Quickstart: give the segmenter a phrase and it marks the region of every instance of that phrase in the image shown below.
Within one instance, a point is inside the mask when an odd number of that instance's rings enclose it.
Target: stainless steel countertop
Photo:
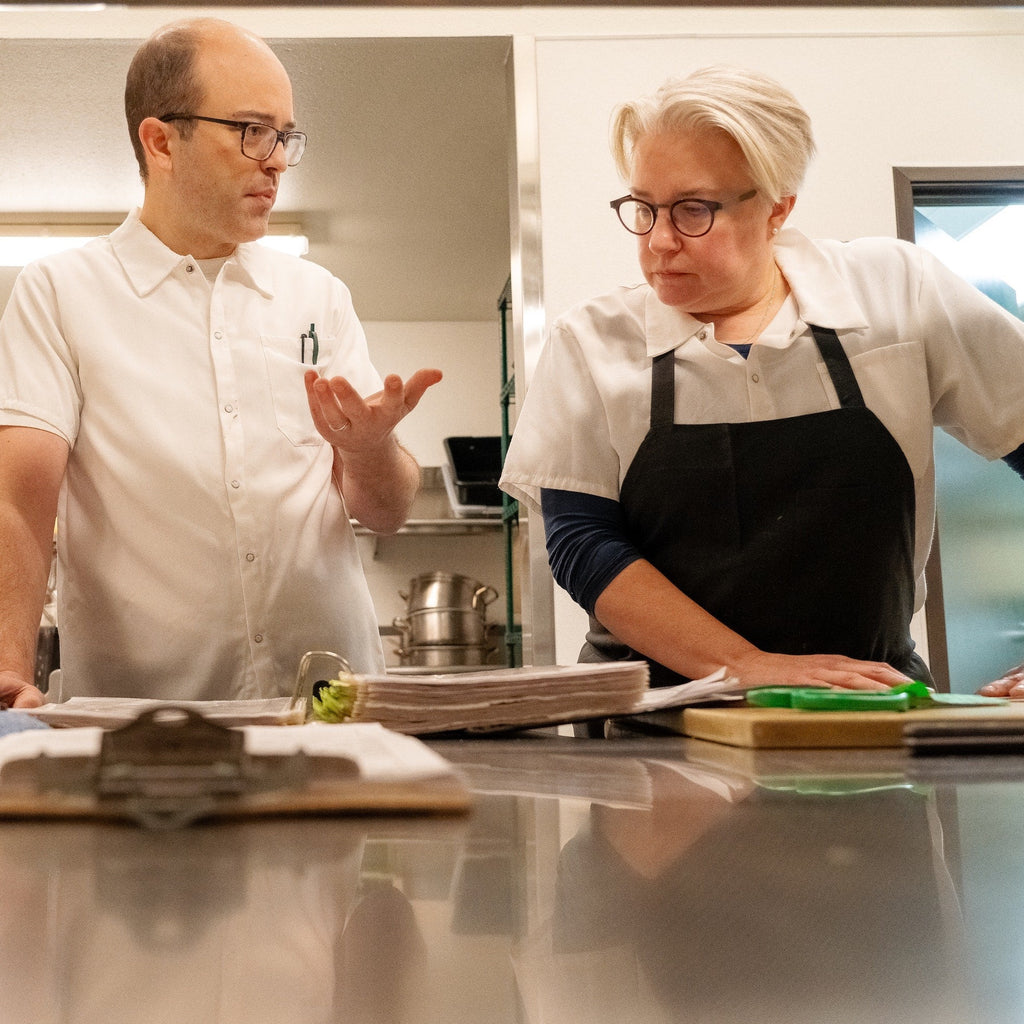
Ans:
[[[757,752],[679,738],[618,734],[608,740],[582,740],[537,731],[520,737],[435,741],[430,744],[461,767],[478,796],[468,817],[299,819],[196,826],[182,831],[148,832],[131,825],[0,823],[0,1023],[159,1024],[328,1024],[697,1024],[863,1024],[1006,1024],[1024,1019],[1024,758],[910,758],[900,750]]]

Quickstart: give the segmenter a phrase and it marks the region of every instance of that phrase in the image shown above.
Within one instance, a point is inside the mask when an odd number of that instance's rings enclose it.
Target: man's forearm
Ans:
[[[38,701],[38,692],[33,688],[38,631],[52,559],[54,528],[59,493],[66,467],[69,450],[67,441],[56,434],[34,428],[2,427],[0,431],[0,701]]]
[[[34,679],[36,647],[52,556],[52,531],[47,543],[42,543],[16,512],[0,504],[0,670],[15,674],[28,683]]]
[[[391,435],[380,448],[371,452],[347,453],[334,449],[334,475],[350,515],[367,528],[379,534],[395,533],[405,522],[420,486],[420,469],[410,453]]]

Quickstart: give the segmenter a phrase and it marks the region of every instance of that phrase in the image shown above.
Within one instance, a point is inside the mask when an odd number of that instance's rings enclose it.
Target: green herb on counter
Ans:
[[[311,701],[314,716],[317,720],[330,723],[338,723],[346,721],[350,718],[356,701],[357,687],[353,681],[344,681],[340,679],[320,680],[313,684]]]

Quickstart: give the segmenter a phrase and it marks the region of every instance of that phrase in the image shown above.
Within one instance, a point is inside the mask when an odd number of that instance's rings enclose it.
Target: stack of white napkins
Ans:
[[[712,675],[674,687],[649,689],[649,667],[643,660],[565,666],[528,667],[442,675],[344,675],[339,682],[348,689],[352,701],[347,717],[353,721],[376,721],[397,732],[419,735],[450,731],[507,729],[549,725],[598,718],[622,716],[713,699],[736,688],[738,682],[722,669]]]
[[[629,715],[718,699],[729,699],[739,683],[723,670],[678,686],[650,689],[648,664],[642,661],[496,669],[452,674],[345,675],[343,681],[353,694],[347,721],[376,722],[396,732],[415,735],[468,730],[496,730],[545,726],[588,719]],[[27,711],[36,718],[52,726],[98,726],[109,729],[134,720],[141,712],[168,705],[191,708],[222,725],[295,725],[310,717],[307,699],[272,698],[263,700],[205,701],[172,701],[132,698],[78,697]]]

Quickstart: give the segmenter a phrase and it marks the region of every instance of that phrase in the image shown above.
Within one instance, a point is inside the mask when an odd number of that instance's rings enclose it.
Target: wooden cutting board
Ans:
[[[1024,701],[1010,704],[986,707],[932,708],[902,712],[872,711],[815,711],[784,708],[740,707],[687,708],[671,714],[659,713],[658,724],[691,737],[747,748],[814,748],[899,747],[903,745],[903,727],[911,722],[940,721],[967,722],[1014,719],[1024,724]]]

